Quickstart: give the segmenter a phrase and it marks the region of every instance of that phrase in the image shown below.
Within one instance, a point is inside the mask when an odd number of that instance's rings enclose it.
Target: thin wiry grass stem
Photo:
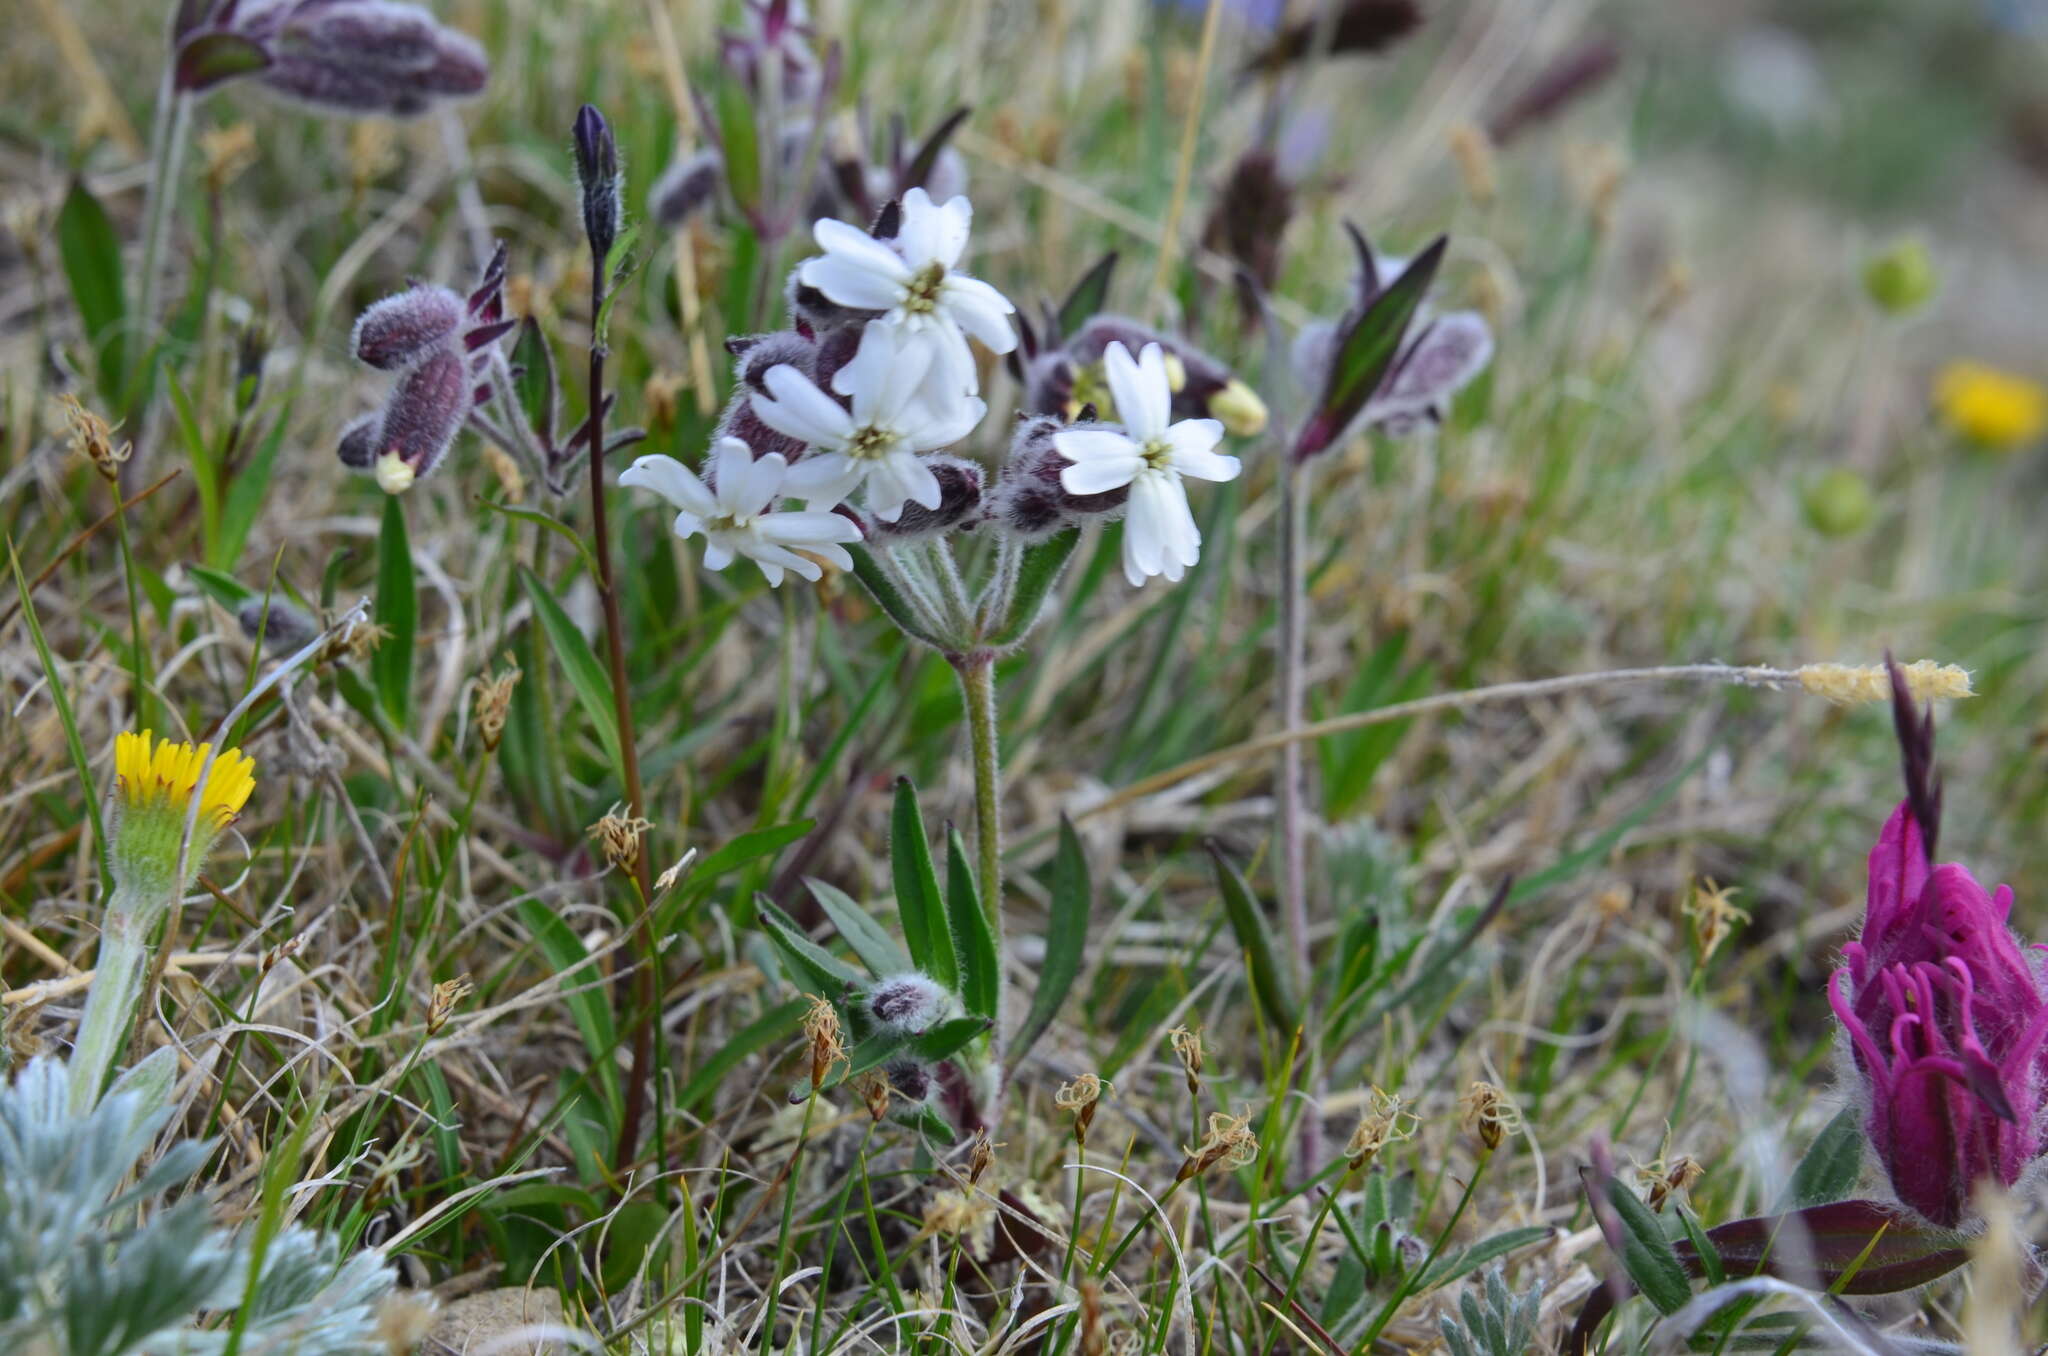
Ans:
[[[1191,184],[1209,75],[1216,47],[1223,0],[1208,0],[1191,87],[1192,92],[1182,129],[1175,180],[1167,214],[1161,229],[1160,244],[1153,282],[1154,296],[1164,296],[1168,292],[1179,232]]]
[[[1713,682],[1744,686],[1778,687],[1799,682],[1796,671],[1765,666],[1739,666],[1709,663],[1609,670],[1508,683],[1415,699],[1285,729],[1205,754],[1134,782],[1102,801],[1073,813],[1076,821],[1109,812],[1211,770],[1260,757],[1294,744],[1381,724],[1501,702],[1526,701],[1593,688],[1684,682]]]
[[[627,676],[623,626],[616,588],[606,510],[604,464],[604,405],[606,345],[597,320],[604,315],[608,288],[607,259],[593,246],[591,304],[593,322],[588,367],[589,449],[593,552],[598,568],[598,586],[605,628],[607,661],[621,752],[621,775],[631,817],[643,820],[645,801],[637,756],[637,745]],[[614,1160],[621,1165],[630,1161],[636,1148],[648,1093],[654,1024],[658,1019],[656,997],[658,960],[645,901],[653,898],[650,850],[643,843],[633,869],[641,905],[633,922],[638,962],[633,968],[633,1025],[629,1074]]]

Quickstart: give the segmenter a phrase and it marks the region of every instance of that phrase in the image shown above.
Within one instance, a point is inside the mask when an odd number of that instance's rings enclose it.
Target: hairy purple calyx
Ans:
[[[2048,989],[2039,948],[2023,946],[2007,926],[2014,894],[2006,885],[1988,893],[1963,865],[1927,863],[1920,830],[1906,805],[1890,817],[1869,859],[1869,895],[1861,938],[1845,948],[1845,965],[1830,978],[1829,1001],[1849,1038],[1850,1052],[1869,1103],[1864,1129],[1900,1200],[1938,1226],[1954,1227],[1966,1220],[1974,1187],[1985,1178],[2011,1188],[2048,1146],[2048,1062],[2042,1051],[2048,1032]]]

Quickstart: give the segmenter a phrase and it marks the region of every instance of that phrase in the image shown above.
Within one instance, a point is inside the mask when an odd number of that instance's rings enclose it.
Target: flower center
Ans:
[[[901,309],[910,314],[929,314],[936,310],[938,301],[947,273],[944,265],[935,261],[919,269],[906,284],[906,296]]]
[[[1163,439],[1153,438],[1139,445],[1139,454],[1148,470],[1163,471],[1171,469],[1172,445]]]
[[[900,435],[893,430],[867,425],[857,430],[848,441],[845,448],[845,455],[857,460],[875,460],[886,456],[900,440]]]
[[[734,514],[722,514],[705,520],[705,527],[707,534],[713,532],[744,532],[750,529],[755,519],[754,515]]]

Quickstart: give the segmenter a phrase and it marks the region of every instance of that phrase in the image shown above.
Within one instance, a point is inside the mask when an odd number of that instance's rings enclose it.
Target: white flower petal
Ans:
[[[925,461],[907,452],[891,454],[886,460],[898,482],[903,485],[909,499],[927,509],[937,509],[943,501],[943,490],[936,476]]]
[[[831,506],[844,501],[860,483],[864,474],[863,464],[841,453],[829,452],[805,457],[790,468],[785,476],[782,488],[784,493],[813,505]]]
[[[1240,459],[1213,451],[1222,437],[1222,425],[1215,419],[1182,420],[1169,429],[1166,440],[1171,448],[1169,463],[1175,471],[1207,481],[1227,481],[1235,479],[1241,472]]]
[[[675,507],[702,517],[716,513],[716,499],[695,473],[674,458],[659,454],[639,457],[617,478],[620,486],[652,490]]]
[[[897,248],[913,269],[935,261],[949,269],[955,265],[963,252],[971,230],[971,205],[964,196],[957,196],[942,205],[934,204],[924,187],[913,187],[902,198],[902,228],[896,240]]]
[[[771,454],[757,460],[749,456],[743,461],[722,456],[719,465],[719,492],[722,503],[736,516],[751,516],[761,513],[774,498],[783,483],[789,465],[780,454]],[[743,455],[748,451],[738,440],[724,440],[737,445]]]
[[[900,417],[916,396],[937,359],[938,337],[928,330],[912,331],[895,325],[869,325],[869,332],[879,331],[881,340],[876,347],[884,353],[879,379],[870,381],[865,391],[854,390],[855,408],[864,421],[901,428]],[[867,349],[870,339],[864,334],[861,348]]]
[[[1197,557],[1200,539],[1178,478],[1169,474],[1153,472],[1139,476],[1132,484],[1125,528],[1125,561],[1127,574],[1134,568],[1144,575],[1162,574],[1173,566],[1192,565]]]
[[[807,547],[808,551],[830,562],[841,571],[852,571],[854,567],[853,559],[844,546],[830,543],[818,543]]]
[[[913,497],[913,485],[898,457],[890,456],[869,463],[865,487],[865,505],[881,520],[892,523],[898,520],[904,504]]]
[[[955,394],[944,407],[935,407],[922,398],[907,409],[900,425],[910,450],[918,452],[931,451],[949,446],[966,437],[986,416],[986,404],[980,398]]]
[[[1009,318],[1014,313],[1014,306],[993,286],[979,279],[958,275],[948,276],[941,290],[940,303],[944,310],[963,329],[996,353],[1008,353],[1017,347],[1017,336]]]
[[[1082,427],[1060,430],[1052,436],[1053,448],[1070,461],[1084,461],[1100,459],[1135,459],[1139,457],[1138,444],[1120,429],[1100,427]]]
[[[704,523],[700,517],[687,511],[678,513],[672,524],[673,534],[680,539],[686,539],[690,536],[704,531]]]
[[[759,542],[751,546],[748,552],[767,575],[773,570],[770,583],[779,584],[781,571],[786,569],[814,582],[822,577],[822,568],[815,562],[784,547],[766,542]]]
[[[773,429],[816,447],[842,448],[854,431],[853,416],[794,367],[784,364],[769,369],[762,379],[770,394],[751,397],[754,412]]]
[[[814,511],[783,511],[764,515],[755,522],[755,530],[765,541],[810,549],[815,545],[861,540],[860,527],[838,512]]]
[[[1133,359],[1128,348],[1120,342],[1112,342],[1106,347],[1103,357],[1104,376],[1119,420],[1126,428],[1133,441],[1142,444],[1163,436],[1167,428],[1166,415],[1172,393],[1162,387],[1163,397],[1156,399],[1147,384],[1152,375],[1141,361]],[[1157,374],[1164,383],[1163,364]],[[1149,351],[1156,345],[1146,345]]]
[[[784,577],[784,572],[780,565],[757,560],[757,565],[771,587],[779,587]]]
[[[1134,451],[1122,457],[1098,456],[1061,468],[1060,484],[1069,494],[1090,495],[1111,491],[1131,484],[1144,468],[1143,459]]]
[[[703,563],[708,570],[719,571],[725,569],[736,556],[728,535],[722,532],[714,536],[707,534]]]
[[[827,218],[819,220],[813,226],[814,239],[829,259],[838,260],[852,268],[898,284],[908,281],[914,271],[896,251],[858,227],[845,222]],[[845,301],[849,306],[860,303]]]

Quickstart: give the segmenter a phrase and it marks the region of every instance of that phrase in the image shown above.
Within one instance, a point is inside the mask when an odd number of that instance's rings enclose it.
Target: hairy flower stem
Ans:
[[[134,351],[128,356],[130,395],[140,397],[139,375],[145,369],[154,332],[159,278],[168,223],[175,205],[184,154],[189,137],[193,96],[174,87],[174,63],[167,63],[159,89],[156,115],[153,120],[148,181],[145,190],[143,252],[140,266],[133,331]]]
[[[593,247],[591,306],[593,330],[589,352],[589,476],[592,506],[592,536],[606,636],[607,658],[621,752],[621,775],[632,818],[646,817],[626,671],[623,627],[614,576],[605,501],[603,401],[607,349],[597,324],[604,311],[608,287],[607,262]],[[614,1162],[622,1166],[630,1161],[637,1146],[647,1097],[656,1009],[658,959],[647,909],[643,903],[632,920],[638,961],[633,970],[633,1022],[630,1069]],[[650,853],[644,844],[634,866],[641,901],[654,898]]]
[[[997,939],[999,955],[1002,940],[1000,810],[1000,778],[997,711],[993,651],[979,650],[963,656],[952,657],[966,709],[975,788],[978,870],[978,886],[983,908]]]
[[[1278,631],[1281,731],[1290,735],[1303,724],[1305,709],[1305,637],[1306,583],[1302,561],[1307,522],[1307,463],[1281,471],[1280,564],[1282,574]],[[1277,826],[1283,918],[1296,993],[1309,994],[1309,957],[1306,873],[1305,776],[1301,742],[1290,738],[1280,746],[1281,759]]]
[[[81,1116],[95,1106],[132,1020],[150,958],[149,935],[164,913],[164,901],[145,899],[130,888],[117,886],[108,899],[92,984],[69,1063],[69,1103],[72,1114]]]

